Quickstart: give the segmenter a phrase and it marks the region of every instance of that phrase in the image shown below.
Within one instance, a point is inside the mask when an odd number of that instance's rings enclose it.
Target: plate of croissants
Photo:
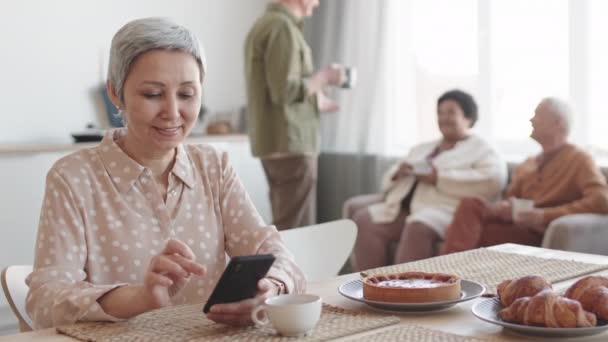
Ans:
[[[598,334],[608,330],[608,277],[600,276],[587,276],[577,281],[562,294],[553,290],[552,285],[542,277],[537,275],[529,275],[523,277],[504,281],[497,286],[498,297],[483,300],[475,304],[472,309],[473,314],[479,319],[502,326],[507,329],[523,334],[550,337],[572,337]]]

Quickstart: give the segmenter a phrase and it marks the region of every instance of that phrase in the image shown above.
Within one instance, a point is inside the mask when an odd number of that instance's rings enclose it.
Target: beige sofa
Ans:
[[[335,153],[322,153],[319,159],[318,214],[318,221],[323,222],[340,219],[343,202],[352,196],[369,193],[376,193],[380,187],[379,182],[383,174],[397,159],[370,155],[366,155]],[[546,232],[541,247],[563,250],[608,255],[608,215],[584,214],[577,214],[564,216],[551,222]],[[602,172],[608,177],[608,168],[603,168]],[[509,165],[512,169],[515,164]]]

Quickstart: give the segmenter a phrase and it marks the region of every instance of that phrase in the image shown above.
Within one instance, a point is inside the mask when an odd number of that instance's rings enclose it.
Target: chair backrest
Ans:
[[[28,290],[28,287],[25,282],[26,277],[32,272],[32,265],[17,265],[15,266],[10,266],[2,270],[1,277],[1,283],[6,298],[13,312],[19,321],[20,329],[22,331],[27,331],[32,330],[33,323],[26,311],[25,307]]]
[[[339,220],[321,224],[285,230],[280,232],[281,237],[287,247],[293,254],[297,263],[303,271],[308,281],[317,281],[326,279],[337,275],[350,255],[357,235],[357,228],[354,222],[350,220]]]

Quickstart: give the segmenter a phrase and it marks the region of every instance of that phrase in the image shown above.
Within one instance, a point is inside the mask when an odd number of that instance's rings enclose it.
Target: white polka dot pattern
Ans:
[[[225,256],[272,253],[278,258],[268,276],[283,282],[290,293],[304,291],[305,282],[302,274],[280,240],[278,232],[271,226],[266,226],[254,207],[242,184],[228,161],[227,155],[208,146],[178,146],[174,165],[169,178],[168,195],[163,199],[149,170],[128,157],[113,140],[116,135],[125,133],[123,129],[109,131],[98,147],[77,152],[58,161],[48,173],[46,190],[37,239],[34,271],[27,279],[30,290],[26,307],[38,328],[95,320],[118,320],[106,314],[97,303],[98,298],[120,285],[142,283],[150,259],[162,249],[169,238],[181,240],[193,250],[197,261],[207,267],[208,275],[202,278],[195,277],[172,299],[174,304],[203,302],[207,299],[225,267]]]

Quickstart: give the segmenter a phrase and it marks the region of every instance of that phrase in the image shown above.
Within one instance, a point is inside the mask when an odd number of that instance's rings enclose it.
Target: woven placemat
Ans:
[[[184,305],[161,309],[146,313],[129,320],[115,323],[103,322],[80,323],[74,325],[57,327],[58,332],[80,340],[94,342],[133,341],[290,341],[296,338],[279,337],[272,328],[234,327],[217,324],[205,318],[201,310],[203,305]],[[325,341],[399,323],[399,317],[347,310],[324,304],[321,319],[314,331],[311,335],[301,339],[308,341]]]
[[[486,294],[495,294],[497,285],[504,280],[531,274],[537,274],[542,276],[550,282],[558,282],[602,270],[608,269],[608,265],[600,265],[567,260],[551,259],[496,251],[483,248],[436,257],[408,263],[378,268],[363,272],[362,275],[370,275],[411,271],[436,272],[454,274],[458,275],[462,278],[478,282],[486,286]]]
[[[484,342],[492,340],[462,336],[435,330],[416,325],[406,325],[404,324],[375,333],[352,339],[348,341],[359,342],[378,342],[405,341],[428,342]]]

